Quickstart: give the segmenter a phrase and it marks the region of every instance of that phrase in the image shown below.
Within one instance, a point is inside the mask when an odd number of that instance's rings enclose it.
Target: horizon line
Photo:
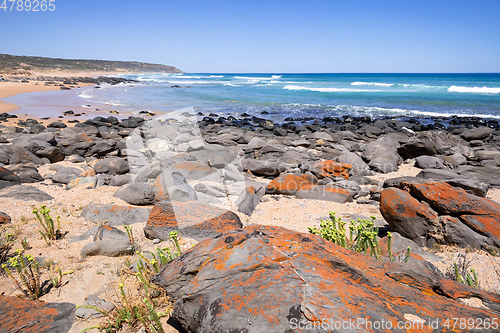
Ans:
[[[279,74],[283,75],[292,74],[500,74],[500,72],[184,72],[181,74],[224,74],[228,75],[235,74]]]

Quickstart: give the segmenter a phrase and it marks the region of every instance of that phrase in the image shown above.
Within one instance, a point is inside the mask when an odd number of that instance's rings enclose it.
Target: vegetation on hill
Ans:
[[[24,56],[17,56],[5,54],[0,54],[0,74],[21,75],[28,75],[34,72],[45,72],[49,73],[58,72],[103,72],[118,73],[122,72],[137,73],[180,73],[181,71],[175,67],[164,65],[138,62],[120,61],[94,60],[66,59]]]

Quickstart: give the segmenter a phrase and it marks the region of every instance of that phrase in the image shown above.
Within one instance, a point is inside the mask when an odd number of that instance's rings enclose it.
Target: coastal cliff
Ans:
[[[25,56],[19,56],[4,54],[0,54],[0,74],[9,75],[21,75],[28,76],[44,74],[57,75],[57,73],[63,73],[67,74],[84,72],[89,73],[181,73],[180,70],[172,66],[131,61],[86,60],[80,59],[67,59]]]

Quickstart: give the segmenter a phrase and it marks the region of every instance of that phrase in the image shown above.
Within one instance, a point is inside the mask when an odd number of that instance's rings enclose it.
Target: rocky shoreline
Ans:
[[[43,82],[47,85],[53,85],[58,84],[62,87],[71,86],[76,86],[81,83],[90,84],[97,84],[95,85],[105,84],[116,85],[122,83],[127,83],[140,82],[135,80],[109,76],[88,77],[82,76],[23,76],[0,76],[0,82],[17,82],[28,83],[31,81],[39,82]]]
[[[486,250],[496,255],[500,246],[500,205],[488,197],[500,187],[500,125],[497,121],[471,117],[376,119],[357,117],[310,119],[287,118],[284,123],[273,123],[263,114],[256,116],[242,114],[240,119],[201,113],[124,118],[98,116],[81,122],[68,113],[44,126],[39,120],[30,119],[3,126],[14,115],[0,114],[0,196],[9,200],[44,202],[52,200],[51,187],[71,191],[93,191],[96,201],[83,206],[79,214],[86,227],[80,224],[66,236],[82,258],[104,258],[134,254],[128,236],[116,227],[129,224],[144,234],[138,242],[146,249],[155,249],[153,244],[168,241],[170,231],[178,231],[190,244],[199,243],[180,258],[167,265],[155,279],[174,301],[170,324],[185,332],[239,329],[258,331],[286,332],[292,319],[309,324],[328,318],[339,320],[368,316],[378,320],[408,320],[414,316],[427,321],[454,317],[493,318],[500,313],[500,296],[447,280],[434,266],[440,259],[427,251],[438,244]],[[392,231],[395,249],[412,248],[412,258],[408,264],[379,261],[326,242],[317,236],[274,227],[251,225],[244,221],[269,200],[278,203],[285,198],[306,202],[310,200],[346,205],[352,202],[379,210],[380,244],[387,244],[387,231]],[[413,177],[399,177],[378,181],[376,176],[395,173],[408,163],[421,170]],[[99,193],[111,193],[121,204],[100,203]],[[15,218],[3,213],[0,217],[3,225],[13,224]],[[280,296],[270,300],[261,290],[271,284],[267,293]],[[397,302],[404,298],[415,310],[409,310]],[[480,300],[480,306],[470,305],[469,300]],[[313,294],[329,296],[315,301]],[[70,128],[61,119],[72,121]],[[207,259],[211,265],[200,266]],[[223,298],[219,290],[227,290]],[[290,278],[294,274],[304,279]]]

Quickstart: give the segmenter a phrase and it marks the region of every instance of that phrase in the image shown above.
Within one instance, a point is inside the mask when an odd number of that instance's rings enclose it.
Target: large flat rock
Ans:
[[[187,332],[299,332],[298,325],[308,332],[406,332],[395,328],[398,321],[404,322],[414,317],[426,321],[420,332],[432,332],[428,327],[430,321],[438,319],[441,326],[435,332],[445,331],[442,324],[447,318],[469,318],[482,319],[498,317],[500,308],[500,296],[436,276],[431,270],[410,264],[381,261],[338,246],[315,235],[300,233],[279,227],[263,226],[254,226],[226,233],[218,237],[201,242],[180,257],[168,264],[152,281],[164,287],[175,304],[171,320]],[[355,322],[360,318],[368,319],[372,322],[390,322],[394,329],[367,329],[362,325],[347,329],[319,326],[322,321],[329,323]],[[473,297],[480,299],[485,308],[476,308],[463,304],[460,299]],[[456,332],[471,332],[467,329],[457,329]]]
[[[0,332],[7,332],[12,333],[16,332],[31,333],[64,333],[69,332],[74,320],[75,305],[70,303],[47,303],[40,301],[33,301],[19,298],[0,296]]]
[[[188,237],[202,240],[213,237],[230,230],[242,228],[242,224],[239,218],[234,212],[216,207],[199,201],[193,201],[181,202],[164,200],[157,203],[152,210],[144,230],[147,238],[158,238],[164,240],[170,239],[169,232],[174,231],[178,231],[182,237]]]

